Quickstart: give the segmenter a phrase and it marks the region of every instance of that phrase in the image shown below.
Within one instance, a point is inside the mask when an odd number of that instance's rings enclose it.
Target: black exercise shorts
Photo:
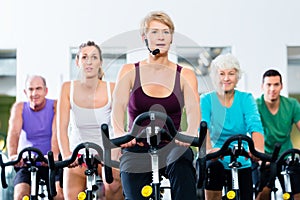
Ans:
[[[226,186],[227,186],[230,191],[232,187],[232,181],[231,170],[225,169],[224,168],[223,164],[219,161],[208,161],[207,163],[206,176],[205,185],[205,189],[210,190],[217,191],[221,191],[225,185]],[[239,186],[240,190],[241,199],[246,200],[250,199],[252,200],[253,191],[252,176],[252,172],[251,167],[247,168],[238,169]]]
[[[17,167],[15,168],[16,174],[14,180],[14,186],[20,183],[26,183],[30,185],[31,183],[31,175],[28,169],[29,168],[17,168]],[[49,180],[49,168],[47,167],[38,167],[37,176],[37,180],[41,179],[45,180],[45,181],[48,186]],[[62,176],[62,174],[57,173],[55,179],[55,181],[59,181],[60,180],[60,176]],[[38,186],[38,181],[37,184]]]

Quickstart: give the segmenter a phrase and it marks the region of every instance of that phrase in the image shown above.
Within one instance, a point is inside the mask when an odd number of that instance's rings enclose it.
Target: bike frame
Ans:
[[[78,196],[83,195],[78,198],[82,199],[93,200],[93,192],[97,189],[96,182],[96,178],[98,175],[97,169],[99,164],[103,164],[105,168],[105,175],[107,183],[111,183],[113,180],[112,174],[112,170],[110,165],[106,165],[106,163],[110,163],[110,161],[104,162],[105,160],[110,159],[110,152],[105,152],[103,157],[103,149],[98,145],[94,143],[90,142],[86,142],[80,144],[76,146],[72,153],[71,158],[66,160],[54,162],[53,152],[51,151],[48,152],[48,162],[50,173],[50,179],[49,177],[50,185],[50,192],[52,196],[56,196],[56,191],[54,183],[55,175],[55,170],[66,167],[73,163],[77,158],[78,153],[81,149],[85,149],[85,154],[82,155],[78,160],[80,164],[84,163],[88,166],[85,172],[86,178],[86,187],[85,194],[81,193]],[[90,153],[90,149],[95,149],[98,155],[93,155]],[[104,156],[104,160],[103,159]]]
[[[23,159],[25,163],[29,165],[28,170],[30,171],[31,179],[31,186],[30,197],[27,197],[31,200],[37,200],[39,196],[38,192],[37,194],[37,178],[38,164],[36,163],[41,162],[48,163],[48,160],[47,160],[39,149],[32,147],[27,147],[20,151],[16,160],[5,163],[3,161],[1,153],[0,156],[1,174],[2,188],[7,188],[8,186],[6,182],[5,171],[5,167],[8,166],[13,166],[20,162]],[[41,194],[42,198],[43,199],[45,199],[49,197],[45,194]],[[29,154],[24,158],[23,158],[23,154],[24,154],[27,153]],[[38,185],[40,185],[39,181]]]
[[[282,198],[285,200],[292,200],[294,199],[293,196],[290,176],[294,174],[295,173],[287,168],[290,166],[296,165],[300,166],[299,157],[300,159],[300,150],[298,149],[290,149],[283,152],[283,153],[278,159],[276,162],[278,170],[283,168],[283,171],[281,171],[281,175],[283,176],[284,180],[283,193]]]
[[[134,120],[132,128],[130,132],[124,136],[110,140],[110,143],[106,144],[106,148],[105,151],[111,151],[112,148],[120,147],[121,145],[126,143],[134,139],[139,139],[144,134],[146,134],[147,142],[150,145],[149,152],[151,158],[152,176],[153,178],[150,186],[144,186],[141,192],[145,194],[144,197],[155,200],[161,200],[161,189],[160,184],[161,177],[159,171],[159,158],[157,152],[160,141],[161,133],[165,134],[167,140],[172,141],[170,140],[176,139],[183,142],[190,143],[192,146],[201,147],[205,137],[201,137],[201,139],[198,137],[193,137],[185,135],[177,131],[170,117],[163,113],[159,112],[152,111],[150,112],[146,112],[141,114]],[[165,124],[169,132],[166,132],[163,128],[155,126],[154,123],[156,120],[160,120],[165,121]],[[202,134],[206,135],[207,125],[205,121],[200,124],[200,135]],[[140,131],[140,124],[146,120],[150,120],[150,125],[146,127],[143,131]],[[108,131],[108,125],[104,123],[101,127],[103,132]],[[146,189],[148,191],[142,191]]]
[[[242,141],[247,142],[249,147],[249,151],[256,157],[263,161],[268,162],[275,162],[279,152],[281,146],[277,145],[276,144],[275,149],[272,155],[272,156],[267,155],[263,153],[261,153],[255,150],[254,145],[254,144],[251,138],[245,135],[239,134],[231,137],[227,139],[221,148],[221,149],[213,153],[207,154],[205,158],[204,158],[206,161],[209,160],[222,157],[225,156],[230,156],[231,158],[231,162],[229,165],[230,169],[231,167],[232,181],[232,189],[231,191],[227,191],[226,195],[225,195],[227,199],[231,199],[240,200],[240,194],[238,174],[238,170],[241,166],[241,164],[237,162],[237,158],[240,156],[248,157],[249,159],[249,155],[247,151],[243,148]],[[235,141],[239,142],[231,148],[230,144]]]

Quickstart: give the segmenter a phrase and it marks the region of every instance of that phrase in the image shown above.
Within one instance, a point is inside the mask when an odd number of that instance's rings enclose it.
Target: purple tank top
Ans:
[[[172,119],[177,130],[181,129],[180,128],[181,117],[184,100],[180,85],[180,75],[182,68],[181,66],[177,65],[177,71],[173,91],[168,97],[162,98],[157,98],[149,96],[145,94],[141,86],[140,77],[139,63],[135,63],[135,69],[136,73],[134,85],[130,95],[129,106],[128,104],[129,122],[129,129],[130,129],[135,118],[140,114],[144,112],[153,111],[157,111],[165,113]]]
[[[22,116],[23,120],[22,131],[20,138],[19,147],[20,150],[26,147],[34,147],[39,149],[45,156],[49,150],[51,150],[52,127],[52,123],[54,115],[54,100],[46,99],[46,103],[45,107],[41,110],[36,112],[31,109],[29,102],[24,102]]]

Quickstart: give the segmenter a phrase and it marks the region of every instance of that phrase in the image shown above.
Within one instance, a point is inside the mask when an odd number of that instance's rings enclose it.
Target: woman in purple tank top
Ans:
[[[129,130],[135,118],[141,113],[149,111],[157,111],[164,112],[171,117],[177,129],[180,130],[181,115],[184,107],[186,111],[188,127],[186,133],[196,137],[200,120],[199,98],[197,80],[194,72],[187,68],[183,68],[175,63],[171,62],[168,58],[168,52],[173,40],[174,29],[174,25],[170,17],[165,12],[152,12],[143,19],[141,26],[141,35],[149,52],[147,59],[134,64],[125,64],[120,71],[117,80],[113,98],[112,115],[114,133],[116,137],[124,135],[124,115],[128,106],[129,122]],[[171,193],[172,199],[196,199],[195,172],[192,164],[193,158],[193,153],[189,147],[189,144],[174,141],[169,154],[172,158],[167,157],[161,171],[169,177],[171,188]],[[122,155],[120,161],[121,178],[125,199],[145,199],[141,196],[139,188],[151,182],[151,172],[149,160],[144,155],[135,157],[131,152],[147,152],[147,146],[132,139],[132,141],[122,146]]]

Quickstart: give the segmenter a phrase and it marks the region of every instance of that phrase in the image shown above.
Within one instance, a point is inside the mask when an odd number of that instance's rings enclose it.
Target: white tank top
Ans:
[[[75,104],[73,100],[74,87],[74,83],[75,82],[71,81],[70,92],[70,103],[71,107],[70,112],[69,142],[71,152],[79,144],[85,142],[92,142],[97,144],[103,147],[101,132],[101,125],[104,123],[108,124],[110,128],[110,137],[112,137],[112,132],[110,120],[111,114],[111,95],[110,84],[111,83],[107,82],[107,86],[108,100],[107,104],[100,108],[93,109],[85,108],[79,106]]]

